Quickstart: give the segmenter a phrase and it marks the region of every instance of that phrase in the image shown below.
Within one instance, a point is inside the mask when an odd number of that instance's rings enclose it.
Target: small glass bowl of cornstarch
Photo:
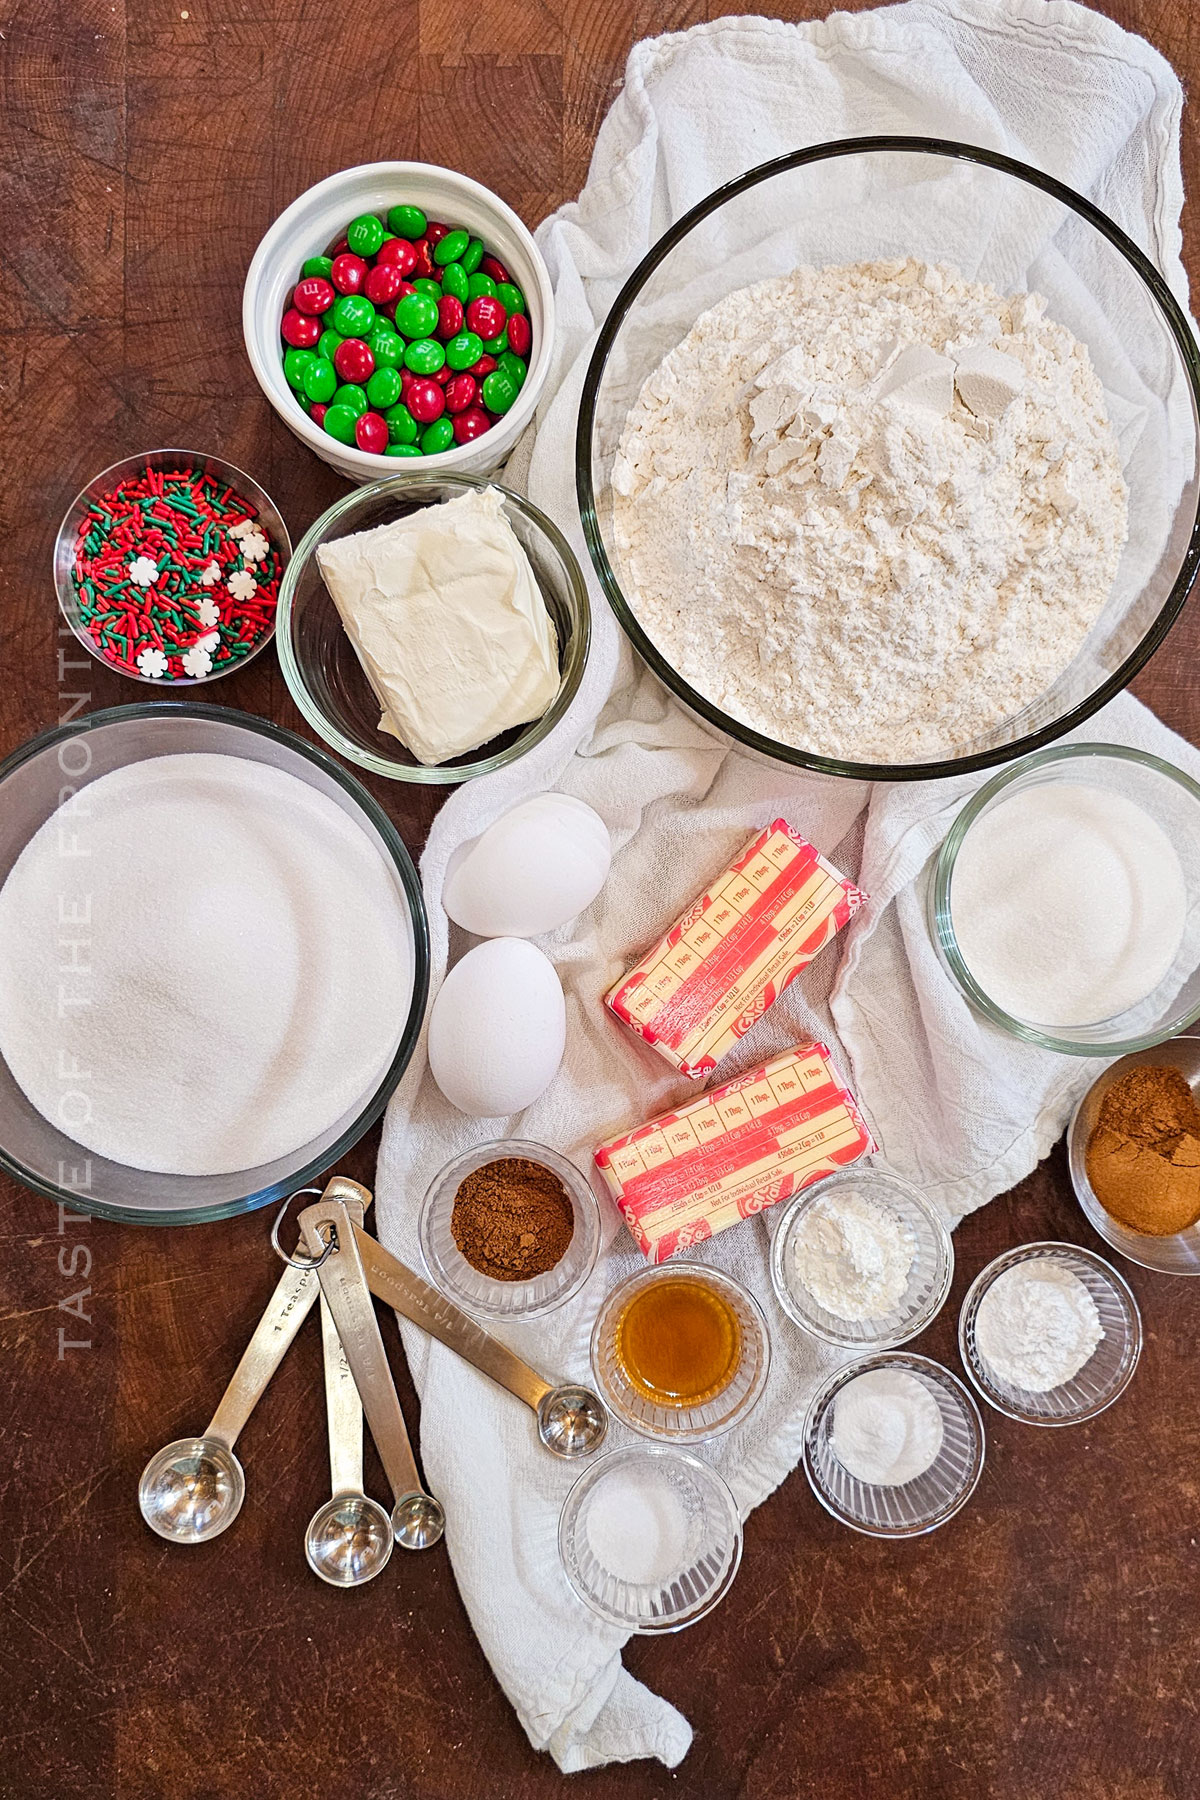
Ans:
[[[959,1320],[959,1351],[972,1382],[989,1405],[1012,1419],[1039,1426],[1065,1426],[1088,1421],[1114,1403],[1132,1380],[1144,1341],[1139,1310],[1129,1285],[1112,1265],[1083,1247],[1063,1242],[1043,1241],[1024,1245],[998,1256],[980,1272],[966,1294]]]
[[[795,1323],[825,1343],[862,1352],[893,1348],[916,1336],[938,1313],[949,1291],[955,1262],[950,1234],[942,1218],[914,1187],[882,1167],[857,1165],[805,1189],[784,1210],[771,1245],[771,1274],[778,1302]]]
[[[977,1404],[963,1382],[941,1364],[907,1351],[866,1356],[837,1370],[818,1391],[810,1404],[804,1431],[804,1469],[818,1502],[839,1522],[873,1537],[906,1538],[927,1534],[960,1512],[976,1487],[984,1464],[985,1432]]]

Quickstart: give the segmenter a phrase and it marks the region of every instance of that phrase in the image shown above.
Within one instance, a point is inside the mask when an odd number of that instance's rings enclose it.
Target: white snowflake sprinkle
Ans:
[[[240,541],[241,554],[245,562],[251,564],[262,561],[269,553],[269,540],[262,532],[255,530],[243,534]]]
[[[150,587],[156,582],[159,572],[157,563],[150,557],[140,554],[128,565],[128,573],[131,580],[143,587]]]
[[[198,638],[195,643],[194,648],[211,653],[215,651],[220,642],[219,632],[211,631]]]
[[[185,672],[190,677],[198,679],[208,675],[212,668],[212,657],[208,650],[197,644],[183,653],[182,661]]]
[[[162,679],[168,672],[168,658],[162,651],[155,648],[146,648],[138,653],[136,660],[139,671],[144,677],[152,679]]]
[[[213,627],[219,623],[220,615],[220,609],[215,599],[207,596],[200,600],[197,606],[197,613],[200,624],[206,627]]]
[[[247,517],[228,527],[228,536],[236,540],[248,532],[256,531],[255,521]]]
[[[238,570],[229,576],[227,582],[228,591],[234,599],[241,601],[247,601],[253,596],[257,589],[257,583],[253,575],[247,570]]]
[[[219,563],[214,559],[208,563],[199,576],[200,583],[206,587],[210,587],[221,579],[221,569]]]

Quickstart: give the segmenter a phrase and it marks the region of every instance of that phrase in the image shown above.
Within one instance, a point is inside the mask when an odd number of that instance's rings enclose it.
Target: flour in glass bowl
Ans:
[[[1072,661],[1107,600],[1127,534],[1127,493],[1100,383],[1083,344],[1045,316],[1045,301],[1031,293],[1006,297],[947,268],[913,260],[799,269],[731,293],[705,313],[644,383],[623,430],[612,476],[614,533],[631,608],[659,651],[696,691],[737,720],[780,742],[842,759],[882,763],[928,760],[960,751],[1038,699]]]

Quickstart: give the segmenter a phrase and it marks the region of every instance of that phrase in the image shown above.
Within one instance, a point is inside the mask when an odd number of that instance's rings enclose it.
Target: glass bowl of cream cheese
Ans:
[[[590,612],[582,572],[566,540],[550,520],[524,497],[477,476],[452,474],[436,477],[413,472],[365,486],[336,503],[313,524],[294,554],[280,590],[276,644],[287,687],[306,721],[339,756],[380,776],[421,784],[452,785],[513,763],[544,739],[566,712],[582,678],[590,639]]]

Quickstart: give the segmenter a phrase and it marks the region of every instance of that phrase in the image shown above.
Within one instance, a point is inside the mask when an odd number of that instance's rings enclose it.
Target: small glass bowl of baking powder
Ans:
[[[933,1531],[958,1513],[973,1493],[983,1469],[986,1436],[979,1410],[966,1385],[942,1364],[908,1352],[891,1352],[861,1358],[836,1371],[817,1392],[809,1407],[804,1430],[804,1467],[815,1497],[835,1519],[867,1535],[884,1538],[909,1538]],[[905,1383],[917,1385],[940,1425],[940,1439],[932,1459],[916,1477],[898,1484],[863,1480],[842,1464],[834,1450],[838,1396],[861,1376],[879,1374],[898,1375]]]
[[[953,1243],[944,1220],[918,1190],[882,1167],[856,1165],[804,1189],[784,1208],[772,1241],[770,1264],[774,1290],[782,1308],[797,1325],[826,1343],[861,1352],[893,1348],[915,1337],[938,1314],[950,1289],[954,1265]]]
[[[558,1541],[563,1568],[574,1591],[591,1610],[610,1623],[638,1634],[674,1633],[704,1617],[726,1595],[738,1569],[742,1551],[742,1529],[738,1509],[729,1487],[715,1470],[690,1453],[667,1446],[629,1446],[609,1452],[592,1462],[569,1491],[560,1518]]]
[[[982,1270],[968,1290],[959,1317],[959,1348],[966,1370],[984,1400],[1008,1417],[1033,1425],[1057,1427],[1089,1421],[1108,1407],[1125,1391],[1137,1367],[1143,1340],[1140,1312],[1130,1286],[1110,1263],[1084,1247],[1064,1242],[1044,1241],[1021,1246],[998,1256]],[[980,1307],[998,1279],[1014,1270],[1045,1264],[1056,1278],[1071,1277],[1089,1294],[1102,1335],[1091,1354],[1074,1375],[1055,1386],[1038,1391],[1014,1385],[990,1365],[977,1339]]]
[[[568,1161],[545,1145],[519,1140],[502,1140],[481,1145],[447,1163],[432,1182],[423,1201],[418,1223],[418,1235],[424,1262],[432,1282],[467,1313],[477,1318],[502,1320],[530,1317],[555,1310],[580,1292],[595,1267],[602,1237],[599,1202],[584,1175]],[[526,1280],[498,1280],[473,1266],[458,1247],[452,1228],[455,1198],[467,1176],[491,1163],[512,1160],[537,1163],[556,1177],[569,1199],[573,1216],[573,1233],[561,1258],[542,1274]]]

